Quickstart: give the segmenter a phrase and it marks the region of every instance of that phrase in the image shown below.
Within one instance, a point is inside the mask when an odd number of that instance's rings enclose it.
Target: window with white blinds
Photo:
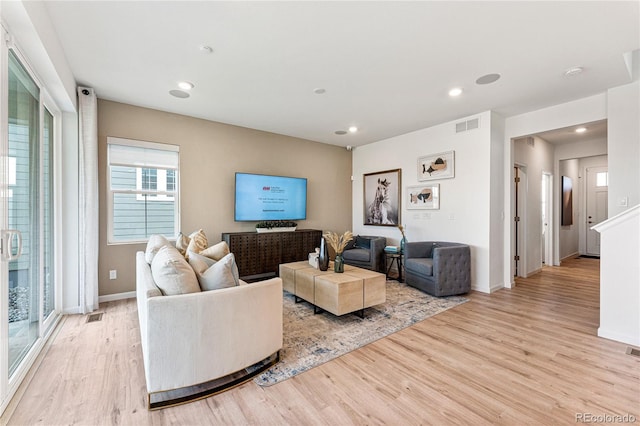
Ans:
[[[108,166],[108,244],[115,244],[145,242],[151,234],[162,234],[170,238],[174,237],[179,225],[179,146],[119,138],[107,137]]]

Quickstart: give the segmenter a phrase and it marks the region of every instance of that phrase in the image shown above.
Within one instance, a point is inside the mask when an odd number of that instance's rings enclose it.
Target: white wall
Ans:
[[[503,188],[505,179],[504,172],[501,166],[504,155],[504,142],[505,122],[504,118],[493,112],[491,114],[491,161],[490,178],[491,182],[490,191],[490,273],[489,277],[490,291],[494,291],[504,287],[502,273],[504,253],[504,248],[503,244],[504,236],[504,230],[503,226],[505,219],[504,202],[505,198]]]
[[[595,227],[601,235],[600,321],[598,332],[599,336],[634,345],[640,347],[640,204],[600,224]]]
[[[499,169],[493,175],[491,162],[502,157],[500,151],[492,155],[492,117],[490,111],[360,147],[353,150],[353,234],[386,236],[389,244],[398,244],[401,235],[396,227],[363,225],[363,174],[401,168],[403,201],[407,186],[418,185],[417,162],[419,157],[451,150],[455,150],[455,178],[429,182],[440,183],[440,210],[407,210],[402,202],[401,221],[405,227],[408,241],[440,240],[466,243],[471,246],[472,262],[472,289],[490,293],[492,287],[503,287],[502,282],[493,283],[491,279],[491,249],[490,238],[492,222],[490,215],[495,206],[491,201],[492,197],[499,197],[498,210],[503,196],[491,193],[492,188],[503,187],[502,174]],[[480,117],[480,128],[456,134],[455,123],[476,117]],[[502,270],[499,257],[495,269]],[[492,166],[497,169],[501,168],[499,163]],[[496,237],[502,239],[500,232]]]
[[[580,227],[584,222],[584,209],[582,209],[584,197],[584,179],[581,179],[580,168],[580,162],[578,159],[560,160],[559,168],[558,185],[562,186],[562,177],[566,176],[572,179],[572,189],[573,223],[563,227],[560,216],[556,222],[559,227],[559,254],[560,260],[579,254],[579,245]],[[562,195],[556,202],[561,203]]]
[[[633,206],[640,204],[640,82],[636,81],[631,84],[608,90],[608,110],[609,120],[608,124],[609,164],[609,193],[608,212],[611,217]],[[622,200],[626,200],[626,207],[624,204]]]

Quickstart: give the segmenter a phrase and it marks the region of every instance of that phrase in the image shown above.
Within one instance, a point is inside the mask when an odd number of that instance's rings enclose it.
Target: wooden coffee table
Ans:
[[[311,266],[305,261],[279,265],[280,276],[283,281],[283,288],[294,295],[297,302],[301,299],[313,304],[315,314],[323,310],[338,316],[355,312],[362,318],[364,317],[364,309],[373,306],[386,302],[386,276],[380,273],[348,265],[345,265],[344,273],[335,273],[331,267],[326,271],[321,271]]]

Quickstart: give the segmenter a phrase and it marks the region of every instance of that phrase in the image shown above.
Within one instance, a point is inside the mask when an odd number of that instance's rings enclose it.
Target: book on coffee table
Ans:
[[[393,254],[400,253],[400,247],[396,246],[387,246],[384,248],[384,252]]]

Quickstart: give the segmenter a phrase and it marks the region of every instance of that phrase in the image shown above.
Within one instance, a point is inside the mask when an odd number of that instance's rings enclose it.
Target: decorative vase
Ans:
[[[343,273],[344,271],[344,261],[342,255],[343,254],[336,254],[334,262],[334,272],[337,273]]]
[[[403,236],[400,242],[400,252],[403,253],[404,253],[405,249],[405,246],[407,241],[405,237]]]
[[[326,271],[328,268],[329,263],[329,259],[328,248],[324,237],[321,238],[319,257],[318,258],[318,268],[322,271]]]

